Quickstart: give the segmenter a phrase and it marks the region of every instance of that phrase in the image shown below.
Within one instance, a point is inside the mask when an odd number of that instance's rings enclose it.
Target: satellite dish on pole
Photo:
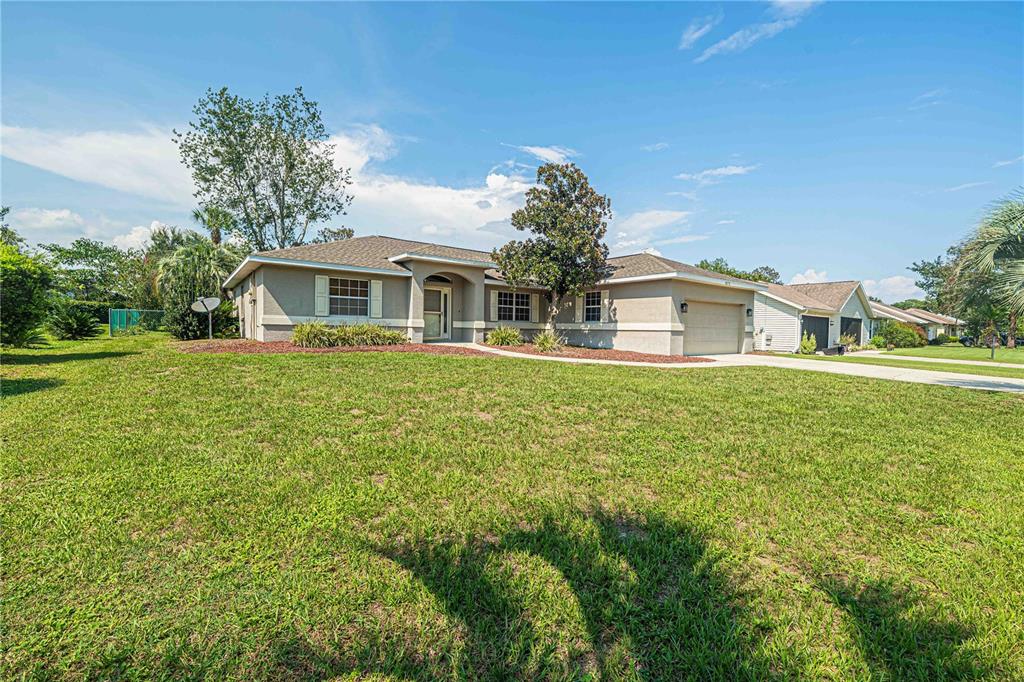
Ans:
[[[220,305],[221,301],[219,297],[206,297],[198,299],[194,302],[190,306],[193,311],[200,313],[206,312],[208,316],[208,338],[212,341],[212,312]]]

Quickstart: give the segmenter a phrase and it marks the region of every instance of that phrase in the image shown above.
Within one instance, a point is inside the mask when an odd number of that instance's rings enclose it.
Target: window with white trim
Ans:
[[[498,321],[530,321],[530,295],[526,293],[510,292],[498,291]]]
[[[330,315],[358,316],[368,316],[369,310],[369,280],[360,280],[337,278],[332,277],[329,281],[329,309]]]
[[[600,290],[592,292],[586,292],[584,298],[584,322],[600,322],[602,317],[602,298]]]

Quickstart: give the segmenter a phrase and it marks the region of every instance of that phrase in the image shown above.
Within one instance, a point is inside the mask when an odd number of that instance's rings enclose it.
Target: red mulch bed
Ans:
[[[664,355],[609,349],[600,349],[570,346],[562,346],[559,351],[551,353],[544,353],[540,351],[532,344],[525,344],[518,346],[511,346],[495,347],[501,350],[532,355],[539,355],[553,357],[559,357],[637,362],[660,363],[692,363],[715,362],[709,358],[673,355]]]
[[[181,342],[175,345],[182,351],[193,353],[229,353],[254,354],[311,353],[366,352],[413,352],[440,355],[471,356],[490,356],[486,353],[468,348],[427,344],[403,344],[380,346],[350,346],[319,348],[304,348],[296,346],[288,341],[264,342],[242,339],[218,339]]]

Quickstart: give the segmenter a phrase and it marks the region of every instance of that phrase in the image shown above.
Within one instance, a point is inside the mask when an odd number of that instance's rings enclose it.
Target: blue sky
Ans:
[[[123,245],[138,245],[155,223],[189,225],[192,187],[170,140],[170,129],[186,124],[193,104],[206,88],[225,85],[247,97],[287,91],[298,85],[320,102],[341,162],[353,169],[355,201],[349,215],[337,220],[363,234],[385,234],[489,249],[515,235],[507,223],[541,160],[572,159],[610,199],[616,214],[607,239],[615,254],[651,249],[688,263],[721,255],[738,267],[775,266],[787,281],[860,279],[890,302],[914,293],[907,264],[937,255],[966,233],[986,204],[1024,183],[1024,4],[1020,3],[827,3],[525,4],[4,4],[2,28],[2,201],[13,208],[13,225],[32,242],[68,241],[81,234]]]

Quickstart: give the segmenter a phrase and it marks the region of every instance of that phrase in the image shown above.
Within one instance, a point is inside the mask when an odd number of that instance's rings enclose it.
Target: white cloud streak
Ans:
[[[668,148],[670,144],[663,142],[659,142],[655,143],[641,146],[641,150],[648,152],[655,152],[664,150]]]
[[[578,156],[577,150],[562,146],[546,146],[518,145],[504,144],[503,145],[531,155],[546,163],[564,163],[571,158]]]
[[[1024,160],[1024,154],[1015,158],[1007,160],[1002,161],[998,161],[993,164],[993,168],[1003,167],[1015,164],[1020,163]]]
[[[773,20],[747,26],[708,47],[693,61],[698,64],[718,55],[745,51],[761,40],[772,38],[782,32],[798,25],[809,11],[817,4],[817,0],[798,0],[786,1],[771,2],[771,12]]]
[[[693,19],[690,23],[684,30],[680,38],[678,45],[678,50],[686,50],[690,49],[716,26],[722,20],[723,16],[721,13]]]
[[[947,192],[957,192],[969,189],[993,184],[989,181],[980,181],[978,182],[970,182],[946,188],[942,191]]]
[[[693,173],[680,173],[675,176],[675,179],[695,181],[702,185],[711,184],[717,182],[726,177],[746,175],[759,167],[756,165],[730,165],[708,169]]]

